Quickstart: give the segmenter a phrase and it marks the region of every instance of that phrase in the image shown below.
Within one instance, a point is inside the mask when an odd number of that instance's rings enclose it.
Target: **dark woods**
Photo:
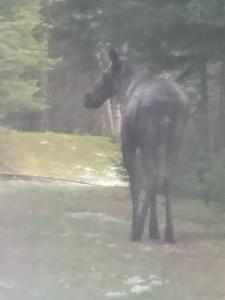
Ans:
[[[109,42],[120,46],[126,41],[130,46],[132,59],[137,63],[141,63],[154,74],[170,73],[171,78],[177,78],[189,96],[191,112],[184,141],[185,145],[182,158],[179,162],[176,192],[184,196],[201,197],[207,204],[213,201],[219,204],[225,203],[225,86],[225,10],[224,1],[194,0],[181,1],[177,0],[142,0],[138,1],[86,0],[73,0],[53,1],[27,0],[22,3],[18,1],[2,1],[0,13],[2,30],[0,36],[2,48],[2,56],[0,72],[0,106],[1,110],[0,119],[1,125],[22,130],[63,132],[70,133],[114,136],[118,134],[120,121],[120,107],[114,102],[108,102],[98,110],[85,110],[82,100],[84,91],[101,74],[107,64],[106,46]],[[136,71],[136,83],[145,79],[145,73]],[[110,59],[114,61],[115,73],[117,72],[116,56],[112,53]],[[111,91],[106,91],[112,93],[119,83],[115,81]],[[130,70],[125,68],[121,72],[127,71],[130,75]],[[105,74],[106,83],[110,74]],[[17,13],[20,7],[23,15]]]

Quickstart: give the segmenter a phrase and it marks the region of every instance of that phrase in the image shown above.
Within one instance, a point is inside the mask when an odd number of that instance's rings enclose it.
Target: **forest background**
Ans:
[[[187,193],[201,196],[205,202],[214,201],[220,204],[225,202],[225,34],[225,5],[224,0],[213,1],[209,0],[73,0],[3,0],[0,4],[0,118],[1,126],[24,131],[50,131],[75,134],[103,135],[113,137],[119,134],[120,109],[114,98],[98,111],[88,111],[84,109],[82,99],[87,86],[98,76],[108,63],[106,52],[108,45],[112,44],[121,50],[128,47],[130,58],[136,63],[142,63],[149,67],[152,73],[175,79],[183,86],[189,97],[191,112],[180,162],[177,181],[180,193]]]

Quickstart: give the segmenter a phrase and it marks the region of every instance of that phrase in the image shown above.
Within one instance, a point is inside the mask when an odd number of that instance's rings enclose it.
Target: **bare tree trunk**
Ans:
[[[113,104],[115,103],[115,99],[111,100],[108,100],[104,106],[103,105],[101,116],[102,114],[101,122],[101,126],[102,130],[101,131],[103,135],[105,134],[109,134],[114,137],[119,137],[120,135],[121,120],[121,116],[120,105],[118,104]]]
[[[200,86],[201,97],[200,101],[199,110],[200,114],[199,123],[199,128],[200,150],[200,156],[199,167],[197,171],[197,174],[201,188],[202,197],[206,205],[208,205],[210,200],[209,192],[207,187],[206,180],[206,175],[210,168],[210,137],[209,114],[209,104],[208,87],[208,83],[207,64],[205,60],[202,60],[199,64]]]
[[[118,136],[119,138],[121,131],[121,119],[122,117],[121,112],[121,108],[119,103],[116,103],[115,108],[115,115],[114,113],[115,119],[115,132],[116,136]]]
[[[108,100],[106,104],[106,109],[109,121],[110,132],[112,136],[115,136],[115,129],[113,115],[113,111],[111,103],[111,100]]]
[[[203,146],[206,152],[206,153],[210,153],[210,137],[209,116],[209,103],[208,90],[207,69],[207,65],[205,61],[201,61],[199,65],[200,81],[200,88],[201,94],[200,107],[199,105],[200,111],[200,132],[202,143]]]

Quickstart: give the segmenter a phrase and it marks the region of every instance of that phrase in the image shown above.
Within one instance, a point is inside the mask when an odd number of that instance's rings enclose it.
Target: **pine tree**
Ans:
[[[46,72],[49,66],[47,55],[47,37],[45,33],[46,28],[40,14],[40,4],[38,0],[26,1],[21,2],[15,1],[5,1],[1,2],[2,9],[0,16],[0,104],[1,114],[5,114],[20,111],[25,111],[38,110],[44,106],[45,100],[43,86]]]

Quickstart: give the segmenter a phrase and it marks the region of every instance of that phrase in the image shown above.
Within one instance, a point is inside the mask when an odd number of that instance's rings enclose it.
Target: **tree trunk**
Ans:
[[[101,121],[101,131],[102,135],[110,135],[113,137],[118,138],[120,135],[121,120],[121,116],[120,105],[116,103],[115,105],[115,99],[112,100],[108,100],[101,110],[101,118],[100,123]]]
[[[209,105],[208,86],[208,82],[207,65],[206,61],[202,60],[199,64],[200,85],[200,89],[201,97],[199,105],[199,114],[200,112],[199,121],[199,141],[200,139],[199,148],[199,166],[197,170],[197,174],[201,189],[201,194],[204,201],[207,206],[209,204],[210,198],[207,184],[206,179],[206,175],[210,168],[210,137],[209,114]]]
[[[219,151],[225,148],[225,56],[221,62],[220,71],[220,95],[219,106],[218,125],[217,142],[216,149]]]
[[[115,134],[115,129],[113,115],[113,111],[111,103],[111,100],[108,100],[106,104],[106,109],[108,117],[110,130],[111,135],[114,136]]]
[[[117,137],[119,137],[121,132],[121,108],[119,103],[116,103],[115,107],[114,118],[115,122],[114,120],[115,124],[115,133]]]
[[[200,136],[202,144],[206,153],[209,154],[210,152],[210,137],[209,116],[209,103],[208,90],[207,69],[207,65],[205,61],[201,61],[199,65],[200,81],[200,87],[201,97],[199,109],[200,109]]]

